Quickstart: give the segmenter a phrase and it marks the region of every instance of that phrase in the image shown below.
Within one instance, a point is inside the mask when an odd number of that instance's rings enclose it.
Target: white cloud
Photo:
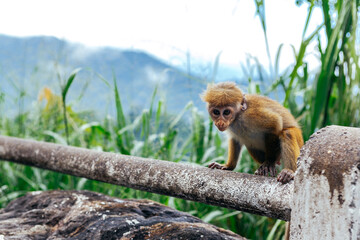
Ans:
[[[127,48],[143,49],[166,60],[174,59],[174,56],[185,59],[187,50],[196,58],[208,61],[213,61],[218,53],[222,50],[221,63],[236,65],[244,61],[247,52],[257,57],[267,66],[267,59],[263,33],[259,20],[255,15],[254,1],[245,1],[231,0],[227,1],[183,0],[174,1],[160,0],[136,0],[128,1],[106,0],[102,1],[82,0],[73,1],[69,0],[13,0],[11,1],[2,1],[0,5],[0,18],[1,26],[0,33],[18,36],[41,35],[50,35],[76,42],[80,42],[90,46],[111,46]],[[266,11],[269,42],[273,59],[280,43],[293,44],[296,48],[299,46],[307,12],[306,4],[298,8],[293,1],[283,0],[267,2]],[[314,11],[310,29],[314,29],[321,21],[321,12]],[[286,53],[286,59],[292,59],[290,53]]]
[[[76,61],[82,61],[89,57],[93,54],[100,50],[100,48],[98,47],[87,47],[83,45],[77,44],[73,46],[73,50],[71,53],[71,58]]]
[[[146,75],[145,79],[149,80],[152,83],[161,85],[167,82],[168,82],[168,71],[166,70],[162,70],[160,71],[149,66],[146,66],[144,69],[145,75]]]

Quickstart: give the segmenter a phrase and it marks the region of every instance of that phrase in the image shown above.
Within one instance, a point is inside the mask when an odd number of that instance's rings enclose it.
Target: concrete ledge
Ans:
[[[312,135],[310,139],[302,149],[294,184],[294,197],[292,205],[291,222],[291,230],[290,235],[292,239],[360,239],[360,129],[347,127],[334,126],[330,126],[320,130]]]

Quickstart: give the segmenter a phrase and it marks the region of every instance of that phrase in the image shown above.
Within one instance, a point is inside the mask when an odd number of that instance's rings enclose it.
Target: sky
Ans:
[[[86,0],[13,0],[0,2],[0,34],[16,36],[34,36],[41,35],[52,36],[93,47],[104,46],[110,46],[128,49],[144,50],[172,64],[177,65],[185,62],[188,52],[193,59],[212,63],[220,52],[220,65],[236,66],[245,61],[248,54],[257,57],[261,63],[267,64],[267,58],[264,37],[259,18],[255,16],[256,8],[253,0],[127,0],[104,0],[100,1]],[[300,7],[295,4],[295,0],[272,0],[265,3],[268,36],[271,54],[273,59],[280,44],[285,44],[283,50],[282,64],[286,66],[294,59],[290,45],[294,45],[298,50],[306,18],[308,5],[304,4]],[[316,27],[322,23],[322,16],[320,10],[315,8],[308,32],[309,35]]]

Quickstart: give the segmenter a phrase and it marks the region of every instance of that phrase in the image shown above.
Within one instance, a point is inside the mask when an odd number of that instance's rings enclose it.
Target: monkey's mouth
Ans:
[[[218,127],[218,130],[222,132],[226,130],[228,128],[226,127]]]

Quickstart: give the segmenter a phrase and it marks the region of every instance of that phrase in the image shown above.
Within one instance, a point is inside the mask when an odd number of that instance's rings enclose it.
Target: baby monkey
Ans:
[[[297,159],[300,153],[300,149],[303,145],[302,132],[297,122],[290,112],[279,103],[266,97],[252,94],[246,95],[232,82],[223,82],[221,83],[208,85],[207,89],[203,94],[201,99],[207,103],[208,111],[217,128],[221,131],[227,130],[229,134],[228,161],[223,165],[213,162],[208,167],[213,169],[232,170],[236,167],[242,146],[245,145],[252,158],[261,165],[255,172],[256,175],[269,176],[276,177],[276,172],[275,163],[280,164],[280,159],[284,167],[277,177],[278,181],[285,184],[294,179],[294,172],[297,167]]]

